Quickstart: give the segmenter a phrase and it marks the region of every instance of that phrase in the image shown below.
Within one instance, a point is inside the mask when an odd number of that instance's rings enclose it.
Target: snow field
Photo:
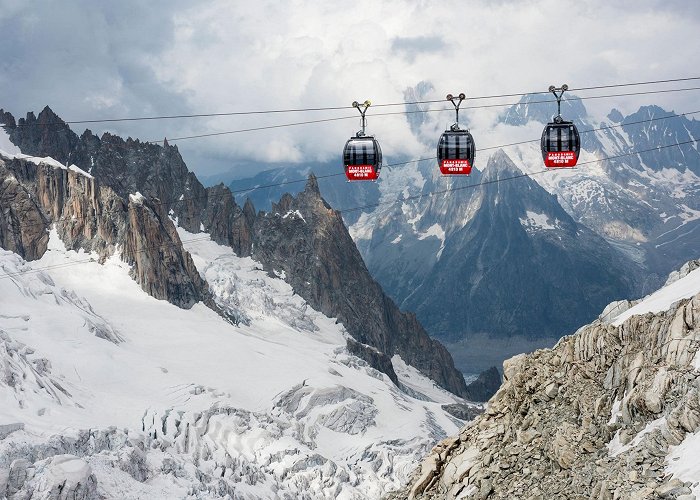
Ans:
[[[440,438],[457,432],[461,423],[440,410],[441,404],[461,401],[394,356],[394,364],[403,384],[426,397],[424,402],[397,389],[388,378],[345,351],[345,328],[307,306],[285,281],[268,276],[253,259],[236,257],[231,249],[178,229],[183,243],[220,304],[241,311],[249,325],[234,326],[200,303],[187,311],[148,296],[129,276],[129,267],[116,256],[99,265],[96,255],[66,250],[54,229],[51,233],[48,252],[37,262],[27,263],[14,253],[0,250],[0,357],[10,363],[14,385],[0,384],[0,424],[23,423],[25,429],[13,433],[0,444],[0,458],[9,446],[38,446],[54,435],[79,436],[83,429],[124,429],[126,442],[144,440],[156,447],[145,451],[149,480],[135,480],[132,452],[116,451],[84,458],[97,476],[99,490],[103,495],[130,498],[184,496],[201,482],[222,475],[242,494],[272,499],[274,490],[290,492],[313,491],[318,498],[375,498],[404,482],[421,457]],[[182,470],[181,474],[170,471],[171,461]]]

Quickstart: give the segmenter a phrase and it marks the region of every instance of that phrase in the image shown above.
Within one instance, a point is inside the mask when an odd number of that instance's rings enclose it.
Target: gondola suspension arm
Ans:
[[[361,116],[361,127],[362,127],[361,131],[358,131],[356,135],[358,137],[364,137],[366,134],[366,119],[365,115],[367,110],[371,105],[371,100],[366,100],[361,104],[357,101],[352,102],[352,106],[358,110]]]
[[[563,95],[568,89],[568,84],[562,84],[562,86],[558,88],[553,85],[550,86],[548,90],[554,95],[557,101],[557,107],[558,111],[557,115],[554,119],[554,123],[561,123],[563,120],[561,116],[561,100]]]
[[[447,94],[446,99],[450,101],[455,108],[456,114],[456,119],[455,123],[452,127],[452,130],[459,130],[459,109],[462,102],[466,97],[465,93],[461,93],[456,97],[451,94]]]

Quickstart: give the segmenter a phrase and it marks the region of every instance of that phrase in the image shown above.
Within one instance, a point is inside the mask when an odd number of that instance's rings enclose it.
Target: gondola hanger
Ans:
[[[546,167],[551,168],[575,167],[580,153],[580,136],[575,124],[571,121],[565,121],[561,115],[561,100],[563,95],[568,89],[568,85],[564,84],[560,87],[550,86],[548,90],[553,93],[557,101],[557,114],[552,121],[545,126],[541,140],[541,150],[544,163]]]
[[[381,148],[377,140],[372,136],[366,135],[366,114],[367,110],[371,105],[371,101],[366,100],[361,104],[355,100],[351,105],[359,111],[361,118],[361,129],[352,137],[346,142],[343,152],[343,159],[347,181],[375,181],[379,176],[382,163],[382,155]]]
[[[461,104],[466,98],[465,93],[461,93],[456,97],[451,94],[446,95],[446,99],[452,103],[455,109],[455,123],[440,136],[437,147],[437,153],[438,163],[440,170],[443,175],[470,175],[474,163],[475,155],[475,146],[473,138],[468,129],[463,129],[459,124],[459,109]]]

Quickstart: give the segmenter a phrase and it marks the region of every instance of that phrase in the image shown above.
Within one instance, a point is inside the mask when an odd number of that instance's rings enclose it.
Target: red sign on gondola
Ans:
[[[368,180],[376,180],[379,175],[378,171],[371,165],[346,165],[346,176],[349,181]]]
[[[573,151],[562,151],[560,152],[548,152],[546,157],[544,161],[546,167],[574,167],[577,162],[577,154]]]
[[[440,162],[440,170],[443,175],[470,175],[472,168],[468,160],[462,159],[445,159]]]

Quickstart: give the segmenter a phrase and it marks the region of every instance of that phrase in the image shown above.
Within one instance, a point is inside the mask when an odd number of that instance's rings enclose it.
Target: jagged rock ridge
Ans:
[[[388,498],[571,498],[602,499],[695,498],[691,491],[698,483],[684,482],[668,474],[670,449],[700,430],[700,381],[696,361],[700,338],[700,298],[699,294],[675,303],[668,311],[623,317],[611,324],[601,319],[562,339],[555,348],[517,356],[504,363],[504,383],[488,405],[486,412],[464,428],[459,435],[444,440],[430,453],[405,491]]]
[[[452,389],[464,394],[464,379],[455,369],[450,355],[441,344],[430,338],[412,313],[403,313],[383,292],[378,283],[371,278],[359,253],[344,225],[341,215],[326,204],[320,195],[315,177],[311,176],[305,190],[295,197],[285,195],[269,214],[261,214],[254,222],[253,257],[262,262],[271,273],[284,271],[295,291],[326,315],[338,318],[359,342],[370,345],[389,356],[397,354],[435,380],[443,381]]]
[[[87,130],[79,137],[47,107],[36,117],[31,113],[16,123],[10,113],[0,112],[11,140],[27,154],[53,158],[63,163],[76,165],[94,179],[93,190],[109,189],[111,198],[126,200],[134,193],[141,193],[146,201],[140,205],[130,200],[127,222],[140,229],[138,234],[114,234],[114,227],[103,236],[89,219],[91,214],[81,212],[81,224],[96,230],[75,241],[73,246],[100,249],[124,240],[127,260],[131,262],[134,255],[140,255],[153,235],[158,233],[157,247],[150,254],[166,247],[180,247],[167,214],[176,219],[179,225],[190,232],[207,231],[217,243],[230,245],[239,256],[251,256],[262,263],[270,273],[283,271],[297,293],[314,307],[342,322],[352,337],[378,350],[387,358],[380,366],[391,366],[390,357],[396,354],[449,390],[464,396],[466,386],[447,351],[438,343],[430,339],[413,315],[401,312],[370,276],[338,213],[329,208],[321,198],[315,178],[311,178],[305,191],[294,198],[286,195],[270,214],[256,213],[251,202],[241,208],[234,200],[229,189],[221,185],[205,189],[193,173],[189,172],[175,146],[150,144],[105,133],[99,138]],[[168,290],[179,296],[176,303],[189,306],[205,293],[206,286],[196,275],[185,254],[166,254],[141,259],[143,265],[134,272],[148,293],[168,295]],[[21,238],[4,236],[12,231],[0,229],[0,240],[12,240],[12,248],[41,247],[41,239],[24,243]],[[297,216],[285,216],[290,211],[300,211],[300,219],[308,218],[308,225],[299,225]],[[184,275],[194,288],[185,293],[181,286]],[[165,262],[178,264],[181,269],[169,274]],[[94,213],[104,209],[96,205]],[[143,223],[145,214],[151,219]]]

